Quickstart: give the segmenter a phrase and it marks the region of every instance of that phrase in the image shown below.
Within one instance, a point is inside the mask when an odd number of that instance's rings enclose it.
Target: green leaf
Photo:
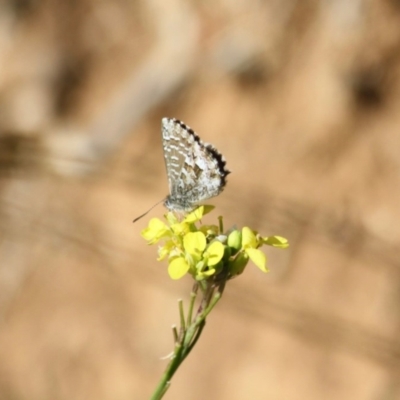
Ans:
[[[183,257],[179,257],[170,261],[168,268],[168,273],[171,278],[175,280],[179,279],[185,275],[189,270],[189,266],[185,259]]]
[[[202,253],[206,247],[206,239],[205,235],[201,232],[197,231],[199,232],[190,232],[185,235],[183,239],[183,243],[185,251],[191,255],[197,257],[199,257]]]
[[[279,248],[285,248],[289,247],[289,243],[287,239],[283,237],[279,236],[269,236],[271,237],[266,237],[262,238],[264,244]]]
[[[246,253],[254,264],[265,273],[269,271],[266,267],[266,257],[264,253],[257,249],[249,248],[245,250]]]
[[[211,243],[209,247],[207,248],[206,253],[208,256],[207,266],[213,266],[217,264],[222,258],[224,254],[224,245],[218,241],[213,241],[215,242]]]

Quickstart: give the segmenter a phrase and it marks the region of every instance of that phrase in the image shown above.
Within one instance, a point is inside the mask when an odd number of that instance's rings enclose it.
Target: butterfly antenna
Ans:
[[[154,208],[162,202],[166,201],[164,200],[166,199],[162,199],[162,200],[153,205],[153,206],[144,213],[138,217],[137,217],[133,220],[133,224],[134,223],[146,215]]]

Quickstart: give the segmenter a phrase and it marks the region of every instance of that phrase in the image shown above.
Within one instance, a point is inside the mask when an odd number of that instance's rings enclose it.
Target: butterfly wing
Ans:
[[[223,189],[226,183],[226,176],[230,173],[225,167],[225,161],[222,155],[212,146],[208,144],[204,144],[195,132],[181,121],[174,119],[163,118],[162,123],[162,129],[164,153],[165,160],[169,184],[170,194],[167,198],[165,205],[170,209],[187,211],[193,209],[197,203],[218,195]]]

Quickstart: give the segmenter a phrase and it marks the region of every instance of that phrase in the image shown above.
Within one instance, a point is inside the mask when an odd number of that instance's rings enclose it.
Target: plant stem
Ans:
[[[193,321],[186,319],[187,324],[185,328],[185,319],[183,316],[183,310],[182,303],[179,304],[180,317],[183,324],[180,329],[181,331],[172,356],[170,361],[165,370],[150,400],[158,400],[162,398],[170,386],[172,377],[186,357],[187,357],[197,342],[202,332],[206,322],[206,318],[218,302],[222,295],[223,287],[220,286],[214,296],[211,296],[215,288],[209,290],[204,293],[204,297],[202,301],[197,315]],[[193,303],[189,308],[189,314],[192,314]],[[193,296],[190,300],[193,301]]]
[[[165,371],[162,376],[160,381],[155,390],[150,400],[158,400],[162,398],[170,386],[170,382],[174,373],[179,366],[182,360],[180,360],[180,356],[182,352],[182,344],[177,344],[171,359]]]

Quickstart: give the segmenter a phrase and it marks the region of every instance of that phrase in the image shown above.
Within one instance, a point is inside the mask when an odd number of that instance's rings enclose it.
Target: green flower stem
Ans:
[[[192,323],[192,319],[193,311],[194,306],[198,290],[198,285],[197,282],[194,286],[192,291],[190,295],[190,301],[186,324],[189,325]]]
[[[180,317],[181,331],[185,331],[186,328],[185,319],[183,306],[183,302],[181,298],[178,302],[179,310]]]
[[[176,327],[175,324],[172,328],[174,339],[174,343],[177,343],[179,338],[178,332]]]
[[[219,232],[222,233],[224,232],[223,225],[223,217],[221,216],[218,217],[219,225]]]
[[[204,297],[202,301],[197,314],[193,321],[186,319],[187,323],[186,328],[184,322],[180,329],[180,334],[178,339],[176,342],[174,351],[171,357],[171,360],[167,366],[150,400],[158,400],[162,398],[170,386],[172,377],[186,357],[187,357],[197,342],[202,332],[206,322],[206,318],[219,301],[222,295],[224,285],[221,285],[216,288],[215,286],[203,293]],[[192,312],[197,289],[193,289],[191,296],[191,303],[189,308],[188,317]],[[179,307],[181,318],[181,322],[186,320],[182,319],[183,313],[183,307],[180,300]],[[174,333],[174,337],[176,341],[176,337]],[[213,292],[217,289],[216,293]]]
[[[171,383],[172,376],[179,366],[181,362],[180,356],[182,351],[182,344],[176,344],[171,360],[162,376],[160,381],[150,400],[158,400],[162,398],[168,389]]]

